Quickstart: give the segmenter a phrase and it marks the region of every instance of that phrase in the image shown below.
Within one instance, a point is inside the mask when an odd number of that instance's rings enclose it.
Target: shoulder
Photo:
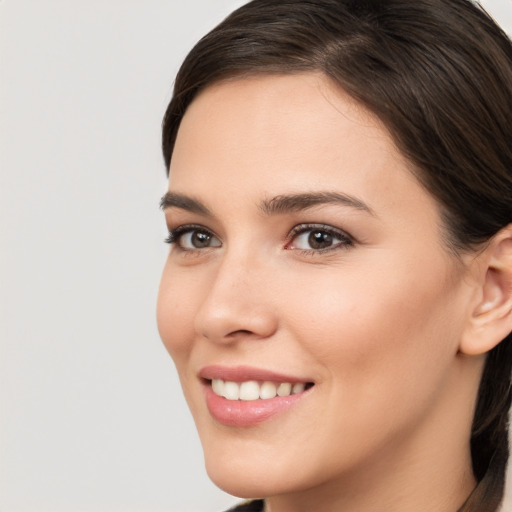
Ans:
[[[254,500],[250,501],[244,502],[227,511],[228,512],[263,512],[264,506],[264,500]]]

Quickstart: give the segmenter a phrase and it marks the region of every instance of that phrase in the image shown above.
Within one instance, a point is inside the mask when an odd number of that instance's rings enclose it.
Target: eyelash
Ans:
[[[192,224],[190,225],[183,225],[173,229],[169,230],[169,234],[164,241],[169,244],[178,246],[185,251],[192,251],[195,249],[187,249],[183,247],[179,244],[181,237],[189,233],[197,232],[204,233],[216,238],[216,236],[208,229],[203,226],[199,225]]]
[[[287,238],[288,239],[284,249],[293,250],[290,246],[297,237],[308,232],[312,233],[316,232],[326,234],[340,241],[328,247],[319,249],[309,248],[311,249],[295,249],[304,255],[309,255],[324,254],[331,251],[346,249],[354,245],[354,238],[344,231],[329,225],[321,224],[315,223],[317,224],[302,224],[294,227]]]
[[[301,224],[294,227],[286,238],[285,250],[295,250],[305,255],[313,255],[325,253],[335,250],[346,249],[354,245],[355,242],[352,236],[341,230],[328,225],[315,223],[317,224]],[[191,234],[195,232],[206,234],[213,238],[218,239],[218,237],[210,230],[200,225],[182,225],[169,231],[169,236],[165,239],[165,243],[176,245],[182,252],[196,253],[204,249],[209,249],[221,246],[219,245],[193,249],[183,247],[180,243],[181,237],[187,234]],[[294,249],[290,247],[294,240],[299,236],[306,233],[314,232],[326,234],[340,241],[329,247],[316,249],[312,248],[308,249]]]

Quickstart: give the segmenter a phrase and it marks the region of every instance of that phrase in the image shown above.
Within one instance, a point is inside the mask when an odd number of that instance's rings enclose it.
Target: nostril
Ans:
[[[241,329],[232,332],[227,335],[233,337],[234,337],[238,335],[245,335],[245,336],[253,334],[250,330]]]

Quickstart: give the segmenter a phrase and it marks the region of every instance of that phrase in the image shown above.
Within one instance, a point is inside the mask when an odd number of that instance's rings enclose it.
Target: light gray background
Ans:
[[[243,0],[0,0],[0,491],[0,512],[193,512],[219,512],[236,501],[215,488],[205,476],[199,442],[181,394],[173,366],[157,335],[154,310],[160,272],[165,258],[163,217],[157,205],[167,185],[159,146],[161,118],[170,97],[172,79],[183,57],[196,40]],[[512,0],[490,0],[485,3],[503,26],[512,34]]]

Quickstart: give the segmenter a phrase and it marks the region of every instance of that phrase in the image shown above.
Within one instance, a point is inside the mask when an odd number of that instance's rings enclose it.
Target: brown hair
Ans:
[[[163,120],[163,155],[168,169],[181,120],[191,102],[202,89],[216,82],[247,75],[267,73],[286,74],[319,70],[380,118],[388,128],[397,146],[413,165],[415,175],[438,201],[443,215],[447,245],[456,254],[475,249],[512,221],[512,43],[504,33],[479,5],[467,0],[254,0],[234,12],[195,46],[185,60],[176,78],[174,93]],[[459,512],[495,512],[502,499],[508,455],[508,414],[511,398],[512,339],[511,334],[488,354],[481,382],[472,431],[471,446],[474,474],[480,483]]]

